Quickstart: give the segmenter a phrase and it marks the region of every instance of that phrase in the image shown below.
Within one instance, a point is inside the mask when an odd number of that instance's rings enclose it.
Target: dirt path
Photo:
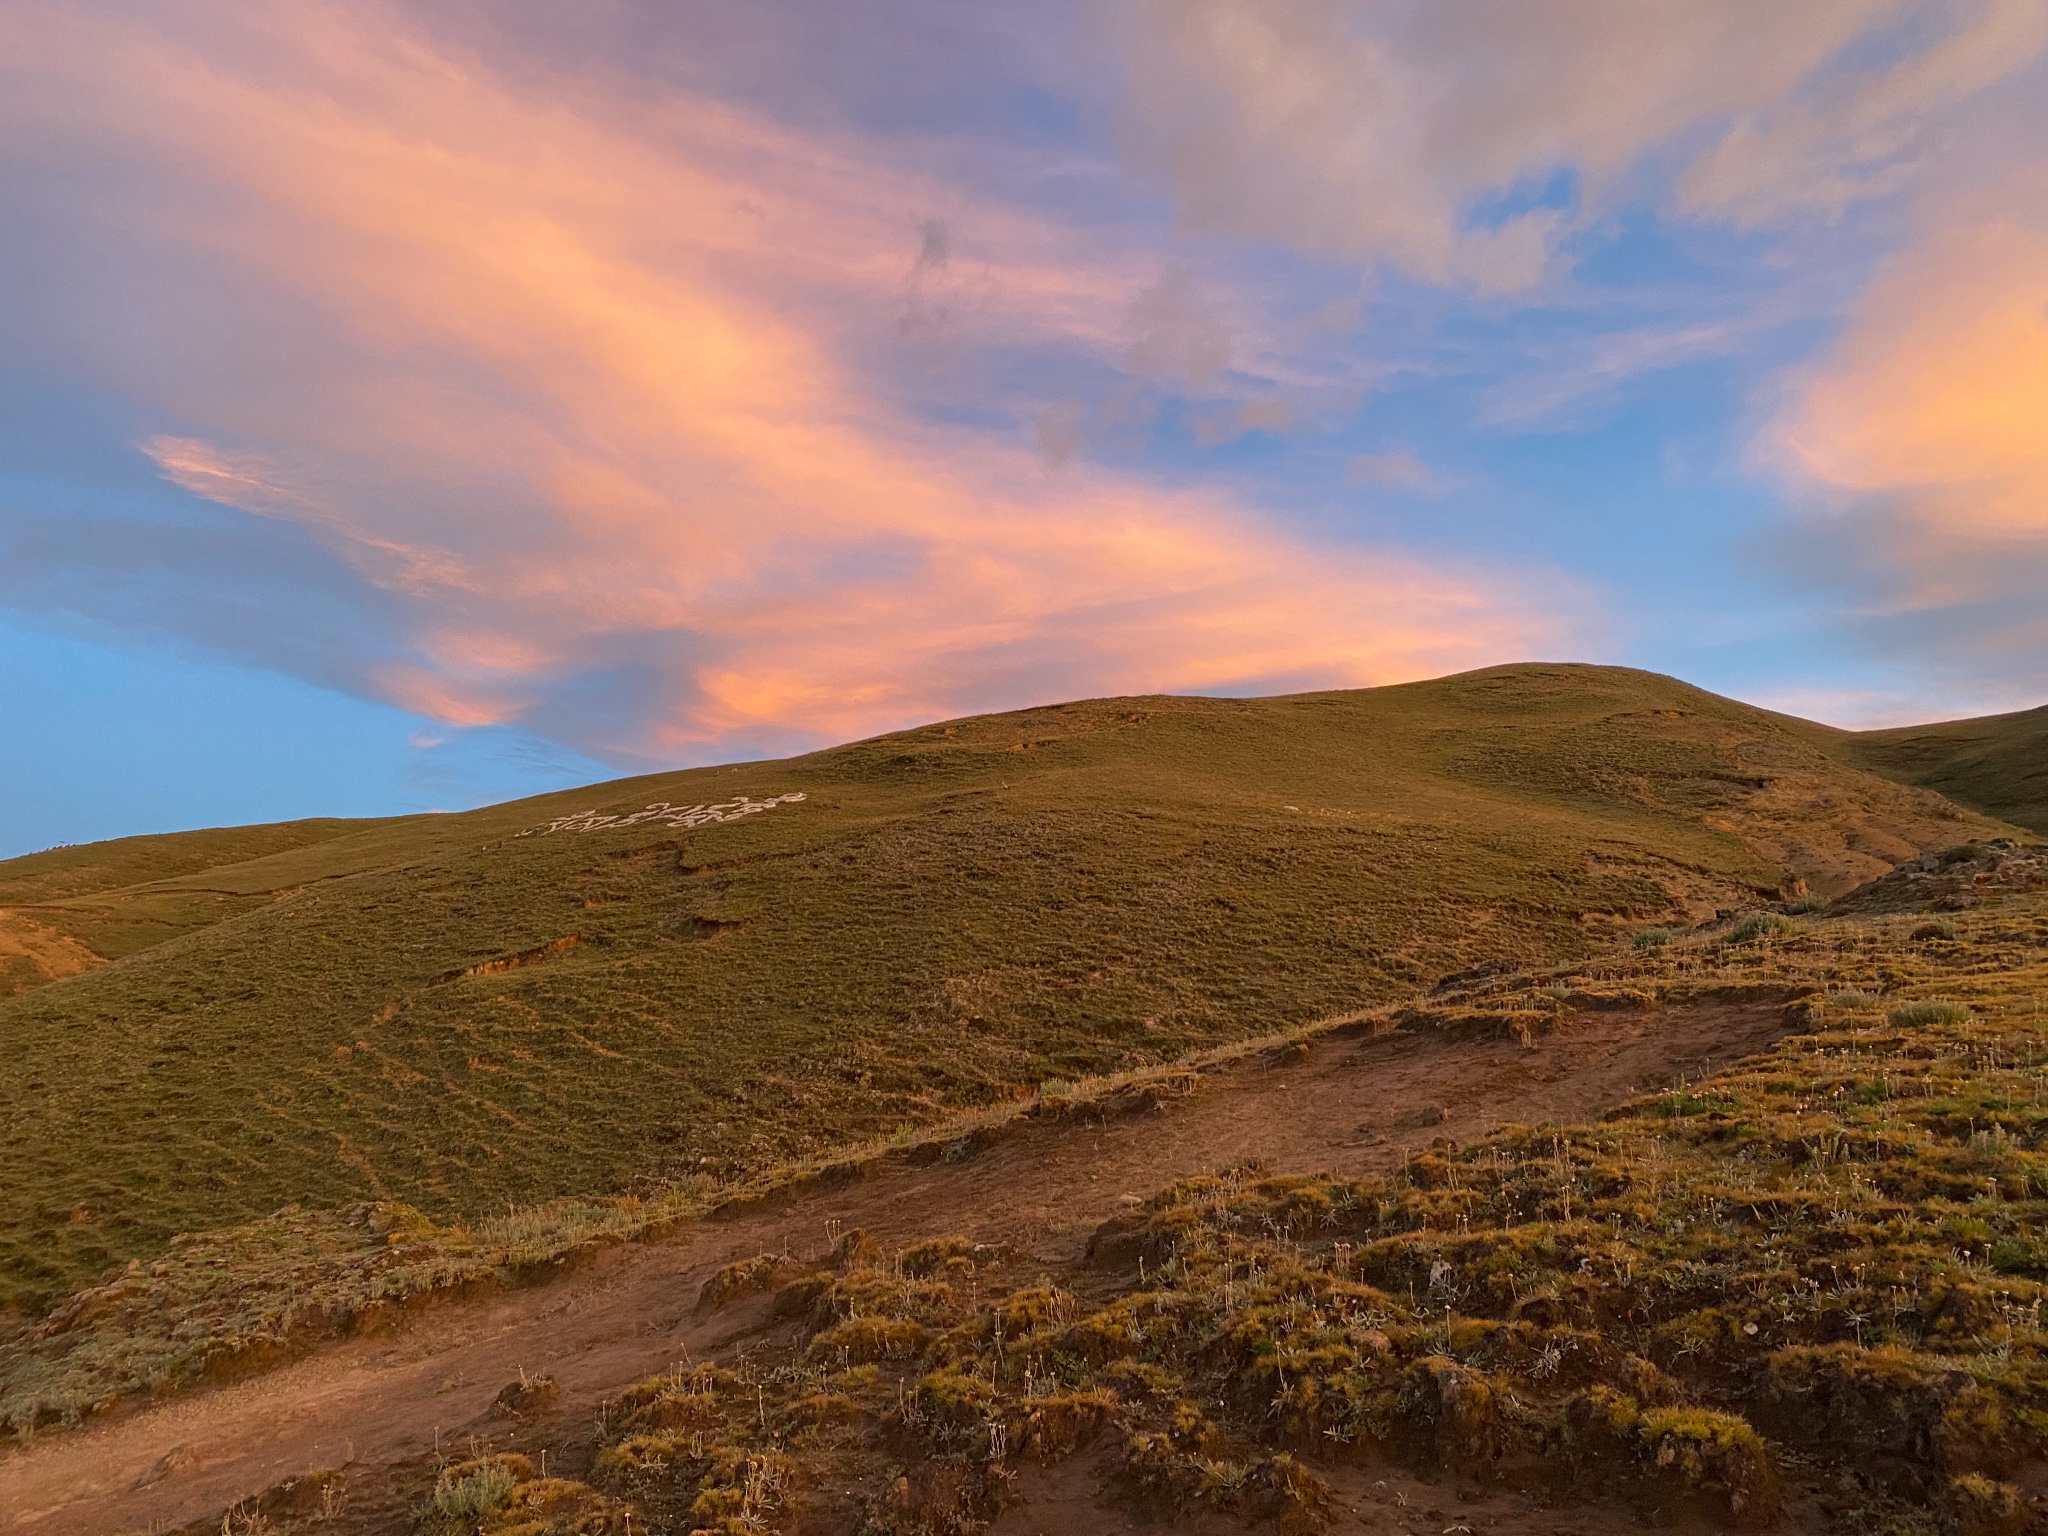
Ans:
[[[1467,1142],[1504,1122],[1583,1119],[1631,1092],[1725,1065],[1770,1043],[1787,1028],[1777,1005],[1755,1004],[1589,1015],[1529,1047],[1510,1042],[1451,1043],[1407,1034],[1322,1039],[1281,1064],[1251,1062],[1208,1080],[1194,1097],[1107,1124],[1040,1123],[963,1161],[893,1168],[861,1184],[806,1196],[783,1209],[691,1226],[659,1242],[623,1246],[555,1284],[422,1313],[396,1336],[352,1339],[251,1381],[154,1405],[103,1425],[18,1447],[0,1461],[0,1532],[92,1536],[178,1527],[307,1470],[348,1465],[357,1484],[477,1433],[499,1388],[525,1373],[552,1372],[563,1390],[561,1422],[586,1425],[600,1401],[689,1355],[701,1359],[731,1341],[736,1318],[692,1318],[698,1287],[723,1262],[764,1251],[818,1252],[831,1232],[860,1225],[887,1245],[951,1231],[1060,1262],[1076,1258],[1093,1229],[1124,1206],[1175,1178],[1253,1156],[1279,1168],[1357,1173],[1380,1169],[1439,1134]]]

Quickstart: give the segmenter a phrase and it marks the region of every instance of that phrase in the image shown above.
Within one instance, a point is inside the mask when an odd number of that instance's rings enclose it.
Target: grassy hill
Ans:
[[[156,945],[187,929],[203,927],[271,900],[268,889],[210,889],[189,878],[390,824],[392,820],[313,819],[279,824],[143,836],[57,848],[0,862],[0,999]]]
[[[2031,710],[2001,715],[1868,732],[1831,732],[1822,744],[1850,764],[1898,781],[1933,789],[1960,803],[2041,834],[2048,834],[2048,705]]]
[[[694,1177],[721,1182],[1067,1077],[1130,1068],[1406,995],[1452,972],[1583,957],[1628,932],[1801,893],[1842,891],[1925,849],[2007,831],[1995,821],[1841,763],[1790,722],[1661,677],[1619,669],[1523,665],[1391,688],[1257,700],[1146,698],[1093,701],[940,724],[793,759],[644,777],[458,815],[282,825],[58,850],[0,864],[0,933],[30,936],[0,1014],[0,1306],[33,1312],[178,1232],[222,1227],[284,1206],[398,1198],[443,1218]],[[677,827],[677,812],[708,803],[734,818]]]

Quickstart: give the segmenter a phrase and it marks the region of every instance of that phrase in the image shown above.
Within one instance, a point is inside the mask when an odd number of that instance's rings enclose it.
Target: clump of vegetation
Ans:
[[[1761,940],[1787,937],[1797,932],[1797,925],[1781,914],[1769,912],[1757,912],[1746,915],[1736,922],[1727,935],[1727,941],[1734,944],[1752,943]]]
[[[1672,943],[1679,935],[1671,928],[1659,927],[1639,931],[1633,938],[1633,947],[1638,950],[1660,949]]]
[[[1940,1025],[1956,1026],[1968,1024],[1972,1017],[1971,1010],[1963,1004],[1945,1001],[1924,1001],[1904,1005],[1891,1009],[1886,1020],[1893,1028],[1918,1028]]]
[[[532,1463],[522,1456],[501,1455],[454,1464],[441,1472],[430,1500],[429,1530],[437,1525],[450,1532],[468,1532],[506,1504],[518,1483],[530,1481],[533,1475]]]

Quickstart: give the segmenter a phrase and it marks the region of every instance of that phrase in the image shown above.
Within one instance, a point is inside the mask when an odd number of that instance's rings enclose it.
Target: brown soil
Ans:
[[[1095,1125],[1071,1120],[1032,1124],[1013,1137],[917,1168],[897,1163],[853,1187],[808,1194],[778,1209],[694,1225],[660,1241],[625,1246],[553,1285],[429,1309],[389,1336],[350,1339],[258,1379],[152,1405],[108,1423],[18,1446],[0,1460],[0,1531],[48,1536],[159,1530],[218,1515],[227,1506],[311,1469],[347,1466],[354,1497],[349,1528],[404,1531],[403,1497],[427,1476],[434,1451],[505,1433],[489,1415],[499,1389],[524,1373],[551,1373],[561,1385],[560,1407],[521,1440],[553,1445],[563,1471],[587,1455],[588,1424],[602,1400],[680,1360],[731,1348],[755,1309],[693,1317],[699,1287],[723,1263],[763,1251],[818,1252],[843,1228],[864,1227],[885,1245],[951,1232],[1071,1263],[1099,1223],[1173,1178],[1253,1157],[1277,1167],[1356,1174],[1382,1168],[1439,1135],[1468,1141],[1507,1121],[1582,1120],[1633,1091],[1696,1076],[1763,1048],[1788,1028],[1778,1003],[1745,1001],[1666,1010],[1586,1014],[1533,1043],[1446,1040],[1430,1035],[1331,1036],[1205,1080],[1195,1096]],[[1421,1524],[1370,1478],[1346,1497],[1387,1517],[1357,1530],[1591,1531],[1584,1510],[1561,1514],[1492,1494],[1482,1520],[1464,1517],[1435,1489]],[[1045,1487],[1039,1525],[1026,1507],[1005,1517],[1005,1534],[1108,1529],[1073,1503],[1094,1497],[1067,1477]],[[1413,1479],[1389,1471],[1383,1481],[1409,1498]]]
[[[1638,1536],[1647,1526],[1668,1531],[1701,1533],[1726,1529],[1695,1510],[1642,1510],[1632,1507],[1549,1506],[1527,1495],[1451,1480],[1432,1481],[1397,1467],[1320,1466],[1317,1470],[1331,1489],[1327,1536],[1575,1536]],[[1165,1536],[1244,1536],[1245,1524],[1222,1515],[1178,1512],[1164,1518],[1158,1511],[1129,1506],[1107,1494],[1112,1471],[1105,1456],[1078,1456],[1050,1468],[1024,1467],[1014,1490],[1020,1499],[989,1527],[987,1536]],[[1778,1536],[1806,1536],[1823,1528],[1796,1510],[1778,1530]]]
[[[39,923],[17,909],[0,908],[0,997],[80,973],[105,962],[102,957],[72,937]]]

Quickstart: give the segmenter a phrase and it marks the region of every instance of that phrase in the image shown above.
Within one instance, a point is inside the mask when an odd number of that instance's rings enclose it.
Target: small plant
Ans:
[[[1642,951],[1664,948],[1675,940],[1677,936],[1675,931],[1667,927],[1656,927],[1637,932],[1633,939],[1633,948]]]
[[[1886,1017],[1892,1027],[1905,1028],[1968,1024],[1974,1016],[1967,1006],[1958,1003],[1929,1001],[1903,1005],[1890,1010]]]
[[[1910,937],[1915,941],[1936,940],[1954,940],[1958,934],[1954,924],[1946,920],[1937,919],[1920,925],[1912,930]]]
[[[466,1521],[482,1515],[502,1504],[509,1498],[518,1481],[511,1458],[496,1457],[478,1462],[466,1462],[444,1469],[432,1495],[434,1513],[451,1520]]]
[[[1783,915],[1769,912],[1754,912],[1740,919],[1727,935],[1727,943],[1739,944],[1789,936],[1797,931],[1796,925]]]

